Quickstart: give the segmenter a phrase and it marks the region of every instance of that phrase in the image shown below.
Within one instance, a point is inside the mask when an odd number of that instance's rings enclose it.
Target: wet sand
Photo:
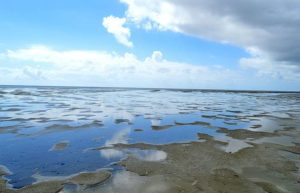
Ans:
[[[96,185],[102,183],[111,177],[111,173],[109,171],[101,170],[93,172],[84,172],[74,175],[67,177],[46,177],[40,176],[37,183],[24,187],[20,189],[14,189],[10,188],[8,184],[6,179],[2,177],[8,174],[7,171],[0,167],[0,192],[3,193],[57,193],[61,191],[63,191],[64,187],[68,184],[73,184],[75,185],[87,187]]]
[[[212,140],[208,140],[205,142],[197,142],[186,144],[177,144],[157,146],[142,144],[131,145],[137,148],[143,148],[158,149],[164,151],[169,155],[165,162],[161,163],[148,162],[139,160],[133,157],[130,157],[120,163],[128,170],[143,176],[150,176],[161,175],[165,177],[167,184],[175,185],[176,192],[260,192],[299,192],[300,188],[300,181],[298,168],[294,162],[280,155],[279,151],[291,151],[286,146],[267,144],[254,145],[251,147],[243,149],[236,153],[231,154],[225,152],[218,148],[221,144]],[[173,188],[170,192],[174,192]],[[119,146],[124,147],[124,145]]]
[[[0,193],[194,193],[296,193],[300,193],[300,108],[299,97],[295,95],[295,101],[291,101],[291,95],[235,94],[200,94],[196,92],[184,92],[180,93],[173,91],[174,95],[160,91],[153,92],[139,91],[123,91],[113,100],[114,93],[107,92],[105,97],[95,98],[96,94],[83,91],[79,98],[70,91],[70,96],[59,90],[55,100],[44,99],[48,94],[39,99],[46,105],[41,108],[39,102],[35,108],[30,108],[36,101],[15,97],[30,96],[30,91],[17,90],[16,92],[3,92],[7,105],[3,105],[0,110],[1,116],[0,135],[2,147],[0,157],[3,164],[0,168]],[[137,97],[136,103],[130,104],[132,97]],[[15,107],[16,101],[27,105]],[[15,111],[21,111],[16,118]],[[274,107],[274,100],[279,102]],[[11,149],[7,148],[7,144],[11,145]],[[203,99],[196,103],[199,97]],[[34,163],[30,160],[35,157]],[[27,112],[32,111],[33,115]]]
[[[53,145],[53,147],[48,151],[61,151],[68,147],[69,143],[69,141],[62,141],[58,143]]]
[[[205,141],[162,145],[154,145],[141,143],[137,144],[113,144],[114,148],[119,150],[133,148],[144,150],[157,150],[166,154],[163,159],[157,160],[143,160],[136,156],[131,155],[117,164],[122,166],[135,177],[130,177],[139,179],[136,185],[130,188],[128,184],[124,184],[123,191],[121,187],[114,185],[115,179],[110,180],[111,173],[107,171],[89,172],[81,173],[63,180],[54,180],[44,181],[16,190],[9,189],[4,178],[0,179],[0,193],[12,193],[16,192],[25,193],[33,192],[46,193],[69,192],[65,184],[74,184],[80,187],[85,186],[77,192],[102,192],[105,190],[113,190],[117,193],[126,193],[144,190],[148,193],[167,193],[184,192],[188,193],[197,192],[223,192],[238,193],[243,192],[247,193],[258,192],[256,193],[270,192],[287,193],[285,192],[297,193],[300,189],[300,182],[299,169],[295,161],[291,160],[291,153],[296,159],[300,158],[300,144],[296,143],[292,146],[287,146],[269,143],[258,144],[252,143],[252,147],[248,147],[234,153],[227,153],[221,148],[228,143],[215,140],[212,136],[200,134],[198,136]],[[251,139],[263,137],[263,133],[254,134],[248,131],[236,130],[233,136],[239,138],[251,137]],[[287,129],[281,133],[300,139],[299,131]],[[2,168],[0,174],[3,177],[8,171]],[[144,183],[149,185],[148,190],[142,189]],[[231,131],[222,129],[224,133],[232,133]],[[125,177],[129,174],[122,173],[117,174]],[[95,186],[106,181],[105,185]],[[282,151],[290,154],[283,156]],[[127,179],[119,180],[121,184]]]
[[[213,139],[213,137],[208,135],[200,134],[198,136],[206,141],[200,142],[195,142],[180,144],[161,145],[139,144],[132,144],[132,145],[118,144],[114,147],[122,148],[156,149],[167,153],[167,159],[163,162],[154,162],[144,161],[131,156],[119,163],[129,171],[136,173],[142,176],[163,176],[166,184],[172,188],[168,192],[230,192],[234,193],[245,192],[275,192],[282,193],[289,192],[296,193],[300,192],[300,175],[298,162],[300,161],[300,144],[295,142],[293,146],[278,145],[280,144],[265,143],[261,144],[251,143],[252,147],[245,148],[235,153],[227,153],[223,151],[221,147],[228,144]],[[231,134],[234,137],[241,139],[249,138],[254,139],[274,135],[269,133],[253,132],[242,130],[231,131],[223,129],[219,131]],[[281,133],[292,136],[296,139],[300,139],[299,132],[292,129],[286,129],[273,134],[277,136]],[[292,154],[282,154],[288,152]]]

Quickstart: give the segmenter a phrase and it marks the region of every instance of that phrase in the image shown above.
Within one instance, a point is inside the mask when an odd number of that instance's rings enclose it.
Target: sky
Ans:
[[[265,90],[289,90],[300,91],[300,0],[253,0],[249,1],[241,0],[88,0],[25,0],[0,0],[0,85],[27,85],[127,87],[177,88],[220,89]]]

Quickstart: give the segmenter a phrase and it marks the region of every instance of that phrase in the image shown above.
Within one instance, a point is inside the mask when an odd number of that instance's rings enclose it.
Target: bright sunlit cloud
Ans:
[[[88,84],[99,84],[109,86],[113,85],[130,86],[165,87],[189,87],[189,88],[214,84],[221,82],[226,84],[232,81],[229,79],[237,78],[233,71],[219,67],[210,67],[198,65],[194,65],[170,61],[163,58],[163,54],[159,51],[155,51],[148,57],[141,60],[131,53],[126,53],[122,55],[114,53],[109,53],[102,51],[80,50],[59,51],[40,45],[18,50],[9,50],[2,54],[2,57],[11,60],[25,63],[28,65],[22,65],[22,68],[1,68],[1,71],[13,79],[32,79],[33,82],[38,76],[40,80],[46,80],[49,82],[55,82],[59,81],[66,84],[73,82],[75,85],[79,83]],[[5,80],[0,78],[1,82]]]
[[[108,16],[108,17],[103,18],[103,26],[106,28],[107,32],[113,34],[117,41],[122,44],[128,47],[132,47],[133,45],[133,44],[129,39],[131,35],[130,29],[126,27],[124,27],[124,25],[126,22],[126,18],[120,18],[112,16]]]
[[[296,0],[258,1],[206,0],[131,0],[103,1],[93,0],[88,4],[79,1],[73,2],[67,1],[61,2],[59,12],[54,2],[50,1],[37,2],[29,0],[24,3],[15,4],[10,1],[3,2],[0,7],[0,38],[0,84],[92,86],[143,87],[234,89],[291,90],[300,90],[300,35],[300,2]]]
[[[159,51],[155,51],[149,56],[143,59],[139,59],[136,55],[129,53],[119,54],[93,50],[57,50],[41,45],[35,45],[27,48],[15,50],[9,50],[1,54],[0,61],[9,61],[13,63],[21,63],[21,65],[15,65],[7,67],[0,66],[0,72],[6,76],[0,76],[0,82],[9,82],[16,83],[28,82],[31,84],[45,85],[49,84],[53,85],[110,86],[141,87],[200,88],[240,88],[246,85],[256,85],[258,81],[266,79],[272,81],[276,80],[297,81],[299,77],[298,73],[292,66],[280,65],[275,70],[270,63],[270,66],[262,64],[268,62],[257,59],[257,70],[253,66],[253,62],[246,58],[240,61],[242,68],[232,69],[224,68],[220,66],[198,65],[172,61],[164,58],[163,53]],[[246,73],[249,68],[254,69],[256,73],[253,76]]]
[[[300,1],[290,0],[268,1],[249,1],[213,0],[209,1],[201,0],[191,0],[187,1],[175,0],[119,0],[128,6],[125,13],[127,20],[143,27],[147,30],[155,29],[162,30],[167,30],[207,39],[223,43],[227,43],[239,46],[245,49],[250,54],[250,58],[244,58],[240,60],[241,65],[258,70],[259,73],[264,72],[274,74],[278,73],[280,68],[286,72],[290,69],[300,72],[300,44],[295,42],[300,42],[300,36],[298,35],[300,30]],[[293,78],[299,78],[299,76],[293,76]],[[255,54],[252,50],[256,50]]]

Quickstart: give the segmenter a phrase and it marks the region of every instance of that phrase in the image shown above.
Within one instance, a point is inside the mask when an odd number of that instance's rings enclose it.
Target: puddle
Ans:
[[[229,144],[221,147],[225,152],[229,153],[233,153],[237,152],[242,149],[249,147],[251,147],[253,146],[241,140],[231,139],[226,141],[229,142],[227,143]],[[225,141],[227,140],[222,140]]]
[[[167,153],[163,152],[165,151],[153,150],[139,150],[135,149],[137,150],[129,150],[130,155],[131,154],[138,159],[146,161],[154,162],[163,161],[167,158]]]

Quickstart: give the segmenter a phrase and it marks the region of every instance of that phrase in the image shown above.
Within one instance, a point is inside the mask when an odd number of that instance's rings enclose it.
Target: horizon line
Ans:
[[[162,90],[179,91],[194,92],[192,91],[212,92],[227,92],[246,93],[299,93],[300,95],[300,91],[290,90],[285,90],[287,91],[281,90],[266,90],[252,89],[254,90],[248,89],[216,89],[210,88],[212,89],[205,88],[207,89],[195,88],[177,88],[151,87],[132,87],[112,86],[70,86],[62,85],[64,86],[50,85],[16,85],[12,84],[12,85],[7,84],[1,85],[0,83],[0,88],[3,87],[49,87],[56,88],[54,87],[69,88],[98,88],[107,89],[111,88],[120,89],[141,90]]]

